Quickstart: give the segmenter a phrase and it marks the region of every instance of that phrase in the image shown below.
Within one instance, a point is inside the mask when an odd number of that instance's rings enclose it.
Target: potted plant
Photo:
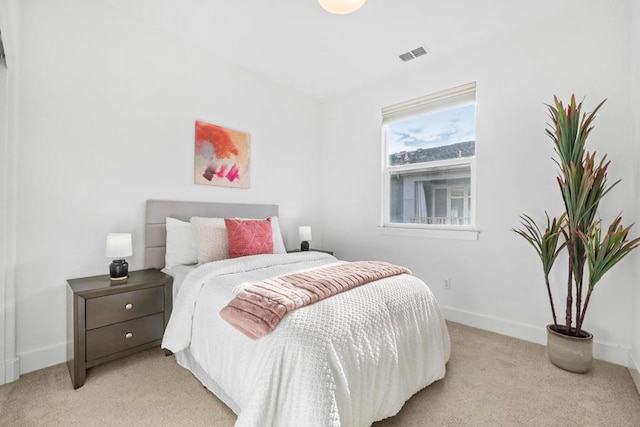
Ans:
[[[607,185],[607,171],[611,161],[606,161],[606,154],[598,163],[595,153],[586,152],[585,144],[597,112],[607,99],[602,101],[591,113],[582,113],[582,102],[577,104],[574,95],[566,107],[554,95],[554,105],[547,105],[551,122],[545,132],[552,139],[558,159],[559,172],[557,180],[566,211],[551,219],[546,213],[546,224],[543,231],[530,216],[524,214],[520,216],[523,228],[513,230],[533,246],[541,260],[553,321],[547,328],[547,351],[550,361],[555,365],[568,371],[582,373],[589,371],[592,359],[592,335],[583,329],[585,316],[596,285],[604,274],[640,244],[640,238],[628,240],[630,228],[622,226],[622,219],[619,214],[607,228],[603,229],[597,211],[601,200],[619,181]],[[566,253],[568,260],[565,313],[564,322],[558,323],[549,276],[555,261],[561,253]],[[585,265],[589,273],[585,277]]]

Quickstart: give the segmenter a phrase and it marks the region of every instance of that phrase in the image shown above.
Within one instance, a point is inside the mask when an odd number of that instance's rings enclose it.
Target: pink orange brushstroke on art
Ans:
[[[248,188],[248,176],[246,180],[242,180],[244,174],[248,175],[248,166],[249,135],[242,132],[236,131],[200,121],[195,121],[195,138],[196,174],[199,174],[198,168],[203,169],[201,176],[212,185],[234,186]],[[206,182],[199,182],[197,175],[195,183],[208,183]]]

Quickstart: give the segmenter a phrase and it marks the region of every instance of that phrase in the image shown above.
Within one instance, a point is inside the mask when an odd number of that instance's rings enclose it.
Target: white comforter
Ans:
[[[188,275],[177,293],[172,314],[161,346],[175,352],[188,351],[194,359],[235,403],[239,409],[236,426],[368,426],[373,422],[396,414],[408,398],[421,389],[444,376],[450,349],[449,337],[441,311],[430,290],[421,280],[409,275],[401,275],[373,282],[287,314],[271,334],[258,340],[251,340],[224,321],[218,313],[241,289],[266,278],[339,263],[334,257],[322,253],[308,252],[282,255],[261,255],[214,262],[201,266]]]

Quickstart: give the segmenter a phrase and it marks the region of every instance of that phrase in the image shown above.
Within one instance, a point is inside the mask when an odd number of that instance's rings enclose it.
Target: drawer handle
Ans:
[[[127,334],[126,332],[125,338],[128,339],[132,338],[133,336],[134,335],[130,332],[128,332]]]
[[[125,306],[125,309],[129,310],[133,308],[133,305],[131,303],[127,303]]]

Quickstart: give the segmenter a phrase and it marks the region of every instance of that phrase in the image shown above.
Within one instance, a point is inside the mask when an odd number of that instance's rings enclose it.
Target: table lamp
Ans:
[[[309,241],[312,240],[312,236],[311,227],[309,226],[300,226],[299,229],[299,235],[301,242],[301,251],[308,251],[309,249]]]
[[[111,233],[107,235],[106,246],[106,257],[114,259],[113,260],[109,267],[110,276],[111,280],[124,280],[128,278],[128,264],[124,258],[132,255],[132,241],[130,233]]]

